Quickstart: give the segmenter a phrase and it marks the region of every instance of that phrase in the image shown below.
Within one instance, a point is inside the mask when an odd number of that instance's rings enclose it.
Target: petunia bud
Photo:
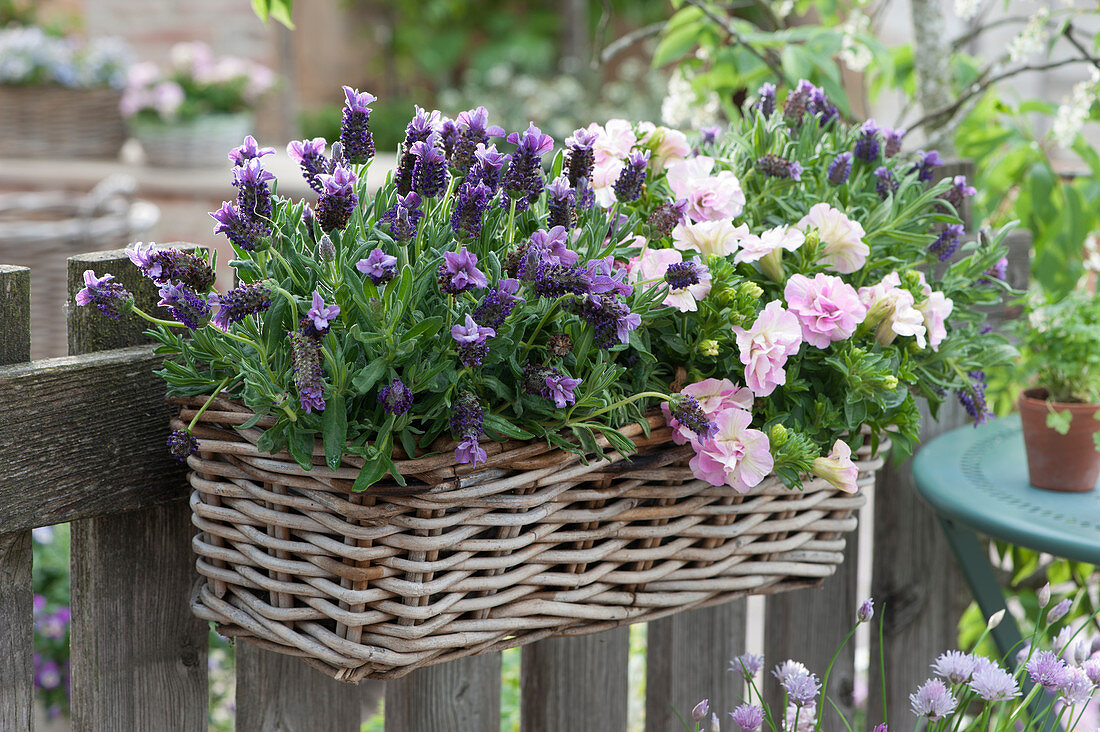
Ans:
[[[702,356],[717,356],[719,353],[719,344],[717,340],[711,339],[703,340],[699,345],[699,350]]]

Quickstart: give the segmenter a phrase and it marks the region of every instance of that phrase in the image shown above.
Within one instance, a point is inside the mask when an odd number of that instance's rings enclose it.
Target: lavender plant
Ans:
[[[865,425],[907,448],[917,437],[916,394],[938,399],[953,388],[975,395],[969,374],[1007,356],[1002,339],[981,330],[975,306],[996,303],[1002,288],[978,285],[1002,255],[997,239],[968,244],[945,267],[933,245],[947,226],[957,225],[957,198],[973,192],[962,180],[931,182],[935,156],[898,153],[873,123],[852,130],[842,125],[822,92],[803,81],[774,114],[746,104],[746,120],[722,136],[713,130],[694,148],[678,130],[617,120],[576,130],[555,154],[555,140],[534,126],[506,135],[479,107],[450,118],[416,109],[395,170],[375,194],[364,185],[371,158],[370,95],[348,88],[341,142],[298,141],[287,147],[318,196],[315,206],[278,197],[262,159],[273,151],[250,138],[230,154],[237,197],[211,214],[234,248],[238,287],[224,294],[212,293],[209,263],[192,255],[139,246],[130,256],[159,287],[169,320],[140,311],[117,282],[89,271],[77,304],[92,304],[109,316],[142,316],[155,324],[170,392],[179,395],[228,393],[260,415],[277,418],[258,444],[266,452],[286,450],[308,470],[317,437],[332,468],[346,452],[366,459],[356,491],[389,475],[401,482],[393,460],[452,450],[456,462],[475,467],[487,459],[491,441],[539,439],[566,450],[600,457],[605,447],[627,454],[635,447],[620,429],[662,404],[677,442],[692,442],[696,477],[745,492],[773,471],[794,488],[809,473],[855,491],[855,471],[848,442]],[[168,447],[182,460],[199,449],[192,434],[175,433]],[[892,182],[883,195],[880,167]]]

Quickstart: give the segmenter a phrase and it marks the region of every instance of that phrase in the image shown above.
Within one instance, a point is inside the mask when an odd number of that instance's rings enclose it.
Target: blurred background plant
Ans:
[[[33,529],[34,641],[34,680],[38,700],[50,720],[69,713],[69,646],[71,614],[69,604],[69,525]]]

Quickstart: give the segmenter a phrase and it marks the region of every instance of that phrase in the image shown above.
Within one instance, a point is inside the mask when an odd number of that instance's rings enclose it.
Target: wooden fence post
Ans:
[[[147,509],[77,521],[72,524],[72,717],[75,730],[198,730],[207,728],[207,625],[190,614],[189,596],[195,578],[190,543],[193,534],[182,469],[163,476],[178,493],[181,500]],[[145,342],[139,318],[116,321],[70,304],[69,317],[69,350],[72,355]],[[83,284],[82,273],[91,268],[99,275],[109,272],[134,293],[139,306],[154,311],[157,298],[155,287],[144,278],[121,249],[69,258],[69,303]],[[95,414],[82,415],[90,430],[100,430],[103,440],[111,441],[111,425],[97,423]],[[167,440],[169,410],[165,403],[162,439]],[[126,445],[117,446],[118,460],[127,460]]]
[[[710,708],[722,719],[735,708],[741,686],[739,678],[729,672],[729,661],[746,650],[746,600],[737,600],[723,605],[684,612],[651,622],[648,627],[646,666],[646,731],[661,732],[680,728],[676,712],[686,720],[694,705],[704,698],[710,699]]]
[[[0,729],[20,732],[32,730],[34,720],[32,542],[30,529],[0,534],[0,658]],[[0,365],[17,363],[30,360],[30,269],[0,264]]]
[[[297,658],[260,649],[244,641],[238,641],[235,646],[236,652],[237,692],[236,729],[241,732],[359,732],[366,695],[363,688],[337,681],[313,669]]]
[[[525,732],[557,732],[567,730],[627,730],[628,684],[628,627],[622,627],[592,635],[546,639],[523,647],[521,666],[521,729]]]
[[[385,732],[500,732],[501,654],[495,652],[452,661],[419,669],[399,679],[387,682],[385,696]]]

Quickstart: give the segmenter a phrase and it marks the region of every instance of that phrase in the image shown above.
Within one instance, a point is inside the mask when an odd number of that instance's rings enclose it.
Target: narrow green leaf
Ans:
[[[344,395],[340,394],[330,398],[323,413],[322,424],[323,443],[328,467],[334,471],[338,468],[346,444],[348,424]]]
[[[384,375],[388,367],[388,362],[384,359],[376,359],[358,372],[352,379],[352,385],[358,394],[366,394]]]
[[[312,461],[312,452],[315,439],[312,433],[292,425],[287,431],[288,442],[287,449],[294,460],[305,470],[311,470],[313,466]]]

